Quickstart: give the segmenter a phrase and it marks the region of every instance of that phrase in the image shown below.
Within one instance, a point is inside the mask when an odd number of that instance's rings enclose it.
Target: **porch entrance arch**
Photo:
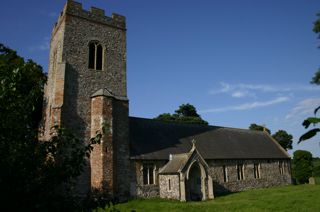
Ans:
[[[196,201],[200,201],[205,198],[204,197],[203,186],[204,188],[203,182],[204,184],[203,179],[202,172],[201,168],[197,162],[193,163],[189,170],[188,177],[187,182],[186,180],[187,194],[187,199],[189,200]]]

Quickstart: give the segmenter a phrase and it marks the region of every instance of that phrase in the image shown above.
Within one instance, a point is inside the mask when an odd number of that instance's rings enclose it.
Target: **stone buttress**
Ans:
[[[69,130],[83,142],[88,142],[91,136],[95,136],[95,131],[101,129],[102,123],[95,120],[100,119],[109,124],[108,133],[103,136],[102,146],[96,146],[91,156],[91,160],[80,178],[78,183],[79,193],[84,195],[92,189],[106,185],[109,193],[121,197],[127,196],[129,188],[128,181],[129,157],[128,124],[128,107],[126,73],[126,22],[124,16],[114,14],[110,17],[106,16],[104,10],[93,7],[88,11],[84,10],[81,4],[70,0],[65,5],[53,29],[51,38],[48,77],[44,99],[44,115],[40,138],[47,141],[52,135],[52,127],[56,125],[65,127]]]

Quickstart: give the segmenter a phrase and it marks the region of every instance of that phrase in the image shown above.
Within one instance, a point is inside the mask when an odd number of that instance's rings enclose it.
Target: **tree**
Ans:
[[[310,152],[302,150],[298,150],[294,152],[293,157],[293,175],[299,185],[300,184],[307,183],[310,176],[311,177],[312,175],[312,167],[313,169],[312,162],[312,155]]]
[[[317,113],[320,108],[320,106],[314,110],[314,117],[310,117],[304,120],[302,124],[307,130],[311,124],[314,126],[318,125],[320,122],[320,118],[317,117]],[[320,133],[320,128],[314,128],[308,131],[300,137],[298,143],[311,138],[315,136],[319,131]],[[320,13],[317,14],[318,18],[314,23],[313,31],[317,34],[318,34],[318,38],[320,39]],[[318,69],[311,81],[311,83],[318,85],[320,85],[320,69]]]
[[[320,177],[320,165],[316,165],[318,166],[314,166],[313,169],[312,176],[316,177]]]
[[[292,142],[293,136],[289,134],[284,130],[280,130],[278,131],[274,134],[272,136],[285,150],[292,149]]]
[[[179,107],[175,112],[174,114],[166,113],[161,114],[155,118],[153,119],[170,122],[175,122],[193,124],[204,125],[208,125],[208,122],[202,119],[200,115],[197,113],[196,108],[192,105],[188,103],[187,104],[183,104],[179,106]]]
[[[82,171],[86,163],[86,157],[88,157],[92,149],[92,144],[98,143],[101,136],[100,134],[87,145],[84,144],[64,128],[56,128],[57,134],[49,141],[40,142],[38,139],[38,126],[41,116],[43,91],[46,77],[42,70],[42,68],[31,60],[26,61],[13,50],[0,43],[0,137],[0,153],[1,157],[0,164],[0,209],[6,210],[47,211],[55,211],[74,210],[79,207],[79,203],[72,194],[75,181]]]
[[[311,81],[312,84],[320,85],[320,70],[318,70],[315,74]]]
[[[188,103],[187,104],[183,104],[178,107],[180,108],[176,110],[175,113],[176,114],[180,117],[200,117],[200,116],[197,112],[195,107],[192,105]]]
[[[267,128],[265,126],[254,124],[256,123],[252,123],[249,127],[250,130],[263,131],[265,131],[269,133],[270,135],[271,133],[271,131]]]
[[[314,158],[313,159],[313,177],[320,177],[320,158],[318,157]]]

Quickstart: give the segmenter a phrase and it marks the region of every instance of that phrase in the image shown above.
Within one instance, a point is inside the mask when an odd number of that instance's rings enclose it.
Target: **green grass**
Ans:
[[[187,212],[192,211],[196,212],[203,211],[320,211],[320,185],[299,185],[293,186],[291,186],[263,189],[250,190],[248,191],[230,194],[225,196],[217,197],[213,200],[200,202],[183,202],[160,199],[148,199],[150,200],[136,199],[132,200],[126,203],[116,205],[115,208],[123,212],[128,212],[132,211],[141,212],[159,211],[174,212]],[[97,211],[110,211],[110,209],[100,209]]]

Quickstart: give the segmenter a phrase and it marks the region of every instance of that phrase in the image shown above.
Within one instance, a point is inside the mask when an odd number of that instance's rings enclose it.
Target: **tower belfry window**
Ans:
[[[102,45],[97,42],[91,42],[89,45],[89,69],[100,70],[102,70],[103,59],[102,54],[103,56],[103,50]]]

